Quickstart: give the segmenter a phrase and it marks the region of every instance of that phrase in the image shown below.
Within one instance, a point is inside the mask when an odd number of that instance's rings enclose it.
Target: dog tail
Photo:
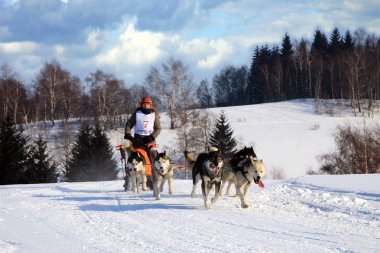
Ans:
[[[184,151],[184,155],[187,161],[191,164],[195,163],[195,161],[193,153],[190,152],[186,150]]]

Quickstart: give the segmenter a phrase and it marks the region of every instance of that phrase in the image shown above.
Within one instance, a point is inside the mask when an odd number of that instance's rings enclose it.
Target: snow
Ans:
[[[355,118],[349,113],[339,117],[313,114],[313,105],[309,102],[292,101],[279,103],[223,108],[241,145],[254,145],[256,154],[267,164],[267,176],[264,180],[265,187],[262,191],[256,185],[252,187],[248,199],[251,206],[247,209],[240,208],[240,198],[224,196],[209,209],[205,210],[199,185],[195,199],[190,197],[192,186],[191,180],[174,179],[174,194],[169,196],[167,183],[159,201],[153,199],[151,191],[139,193],[124,192],[122,180],[99,182],[42,184],[36,185],[10,185],[0,186],[0,252],[183,252],[364,252],[380,252],[380,174],[364,175],[320,175],[306,176],[305,171],[311,167],[317,169],[319,164],[316,156],[334,150],[334,142],[331,134],[336,126],[349,122],[360,124],[364,118]],[[174,132],[167,129],[167,119],[162,115],[164,129],[158,140],[161,150],[176,146]],[[282,180],[270,180],[270,172],[275,166],[285,169],[286,178]],[[115,145],[120,142],[122,135],[116,131],[109,133]],[[379,117],[365,119],[367,124],[379,123]],[[217,115],[222,108],[213,108],[212,112]]]
[[[103,182],[69,183],[0,186],[0,252],[293,252],[380,252],[380,188],[378,184],[380,175],[334,176],[306,176],[294,179],[276,181],[266,180],[266,187],[262,191],[256,186],[251,189],[249,199],[251,206],[247,209],[241,209],[239,198],[223,196],[210,210],[205,210],[199,186],[196,198],[189,198],[192,185],[191,180],[174,180],[174,195],[168,195],[166,185],[160,201],[156,201],[152,196],[152,191],[136,194],[122,191],[122,180]]]

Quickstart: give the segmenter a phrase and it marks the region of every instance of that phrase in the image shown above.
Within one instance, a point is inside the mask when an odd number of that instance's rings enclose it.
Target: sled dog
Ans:
[[[153,188],[154,193],[154,197],[156,197],[156,201],[160,199],[160,194],[163,190],[163,187],[166,180],[168,181],[169,190],[169,194],[173,194],[173,170],[170,159],[166,153],[166,151],[162,152],[164,153],[157,153],[153,163],[153,168],[155,175],[154,190]]]
[[[223,159],[220,150],[216,150],[208,153],[203,153],[199,154],[196,160],[193,159],[192,154],[187,151],[184,152],[186,159],[193,165],[192,169],[193,187],[191,194],[191,197],[195,197],[195,193],[196,187],[199,181],[199,180],[203,180],[201,185],[205,208],[208,209],[212,206],[210,205],[214,203],[219,199],[219,193],[221,182],[222,169],[223,163]],[[211,203],[209,197],[210,193],[213,186],[215,186],[215,196],[211,199]]]
[[[253,183],[252,182],[256,183],[263,187],[262,179],[265,174],[265,166],[262,160],[256,160],[258,159],[251,156],[248,157],[236,157],[232,158],[230,162],[233,170],[234,170],[236,179],[235,180],[236,187],[236,191],[239,196],[241,203],[241,208],[247,208],[248,206],[247,199],[249,190]],[[235,165],[236,163],[236,167],[232,167]]]
[[[257,157],[253,149],[253,147],[247,147],[245,146],[244,148],[234,154],[232,162],[236,163],[231,165],[231,159],[226,165],[223,169],[222,174],[222,182],[220,191],[220,195],[222,196],[224,187],[226,183],[228,183],[226,193],[227,196],[232,196],[231,193],[231,187],[234,183],[235,185],[236,178],[236,174],[232,167],[236,168],[237,164],[236,162],[240,161],[240,159],[235,159],[240,157],[241,159],[244,158],[252,157],[253,159],[257,159]],[[238,192],[236,191],[235,195],[238,195]]]
[[[135,193],[139,193],[139,186],[141,182],[142,184],[142,190],[145,191],[147,190],[146,184],[147,182],[147,178],[145,168],[145,164],[146,164],[144,159],[140,153],[136,151],[131,151],[129,156],[128,158],[128,162],[127,166],[130,173],[130,175],[129,179],[131,182],[131,190]]]

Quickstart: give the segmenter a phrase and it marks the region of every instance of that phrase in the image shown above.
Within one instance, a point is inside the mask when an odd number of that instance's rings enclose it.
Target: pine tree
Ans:
[[[330,37],[330,41],[328,46],[329,54],[332,55],[336,55],[340,53],[343,47],[344,42],[343,44],[342,38],[339,32],[338,28],[335,28],[331,34]]]
[[[117,178],[117,166],[116,161],[112,158],[113,154],[112,147],[108,138],[101,128],[98,122],[95,127],[91,141],[92,145],[91,144],[94,159],[93,159],[91,168],[90,169],[91,178],[89,179],[92,181],[100,181],[113,180]]]
[[[221,150],[224,157],[227,158],[231,157],[236,151],[236,149],[235,149],[237,145],[236,140],[232,137],[233,133],[233,131],[227,121],[226,116],[224,111],[222,110],[220,114],[220,116],[216,123],[215,129],[213,131],[210,137],[210,145],[213,146],[217,147]]]
[[[77,135],[77,139],[71,152],[72,156],[68,163],[65,176],[67,181],[72,182],[76,182],[87,181],[91,164],[91,162],[93,159],[92,149],[91,145],[92,131],[88,123],[82,124],[78,134]]]
[[[47,155],[47,142],[43,140],[42,136],[40,134],[36,142],[35,140],[35,145],[31,151],[31,159],[28,167],[29,167],[26,173],[26,180],[30,183],[53,183],[57,182],[58,173],[57,172],[57,166],[55,162],[51,162],[51,158]]]
[[[28,155],[29,146],[28,145],[28,138],[23,135],[23,129],[17,129],[16,126],[9,117],[4,121],[2,123],[0,129],[0,185],[11,184],[17,184],[24,183],[24,174],[27,164],[29,160]]]
[[[69,162],[66,171],[66,177],[67,181],[75,182],[88,181],[93,181],[114,180],[117,176],[117,166],[116,161],[112,159],[112,147],[105,133],[100,128],[99,124],[97,124],[94,130],[86,123],[82,125],[77,137],[77,139],[72,150],[72,157]]]
[[[326,35],[323,33],[318,29],[317,29],[314,35],[314,38],[311,47],[311,53],[314,54],[318,52],[319,53],[324,56],[326,53],[328,49],[328,41]]]
[[[344,44],[344,49],[350,51],[352,51],[354,47],[354,44],[352,36],[349,30],[347,30],[345,34],[343,42]]]

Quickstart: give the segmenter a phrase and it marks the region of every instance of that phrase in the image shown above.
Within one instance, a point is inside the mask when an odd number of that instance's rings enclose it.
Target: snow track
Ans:
[[[319,184],[319,177],[305,177],[298,179],[283,181],[266,181],[266,189],[260,190],[256,186],[252,188],[249,198],[251,205],[249,209],[241,209],[239,198],[223,196],[210,210],[205,210],[199,186],[196,198],[189,198],[192,185],[190,180],[174,180],[174,195],[168,195],[165,187],[160,202],[153,199],[151,191],[135,194],[123,191],[122,181],[3,186],[0,187],[0,252],[180,252],[335,252],[380,252],[380,191],[356,191],[348,187],[331,188],[328,184]],[[380,179],[379,175],[374,175],[375,181]]]

